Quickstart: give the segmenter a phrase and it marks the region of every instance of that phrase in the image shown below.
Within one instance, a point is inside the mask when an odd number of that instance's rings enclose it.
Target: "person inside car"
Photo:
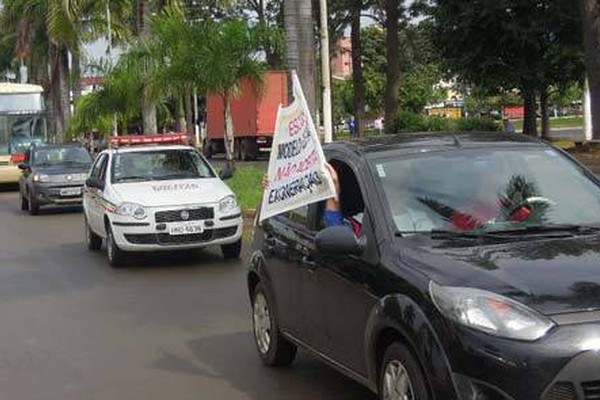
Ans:
[[[338,172],[330,163],[326,163],[326,167],[333,181],[336,195],[326,201],[323,213],[322,222],[324,228],[336,226],[349,226],[357,237],[360,236],[362,227],[362,214],[363,210],[352,210],[349,206],[345,213],[340,198],[343,197],[345,201],[344,204],[362,204],[362,201],[351,201],[352,196],[345,192],[351,192],[350,187],[341,188],[340,183],[340,178]],[[262,182],[263,190],[267,189],[269,185],[268,175],[264,174]]]

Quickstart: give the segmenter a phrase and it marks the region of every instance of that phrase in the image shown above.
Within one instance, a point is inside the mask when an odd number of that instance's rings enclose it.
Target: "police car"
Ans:
[[[114,138],[111,142],[111,148],[100,153],[92,167],[86,183],[83,198],[86,246],[91,250],[99,250],[105,239],[107,256],[111,267],[123,266],[128,252],[142,252],[190,249],[219,245],[225,258],[237,258],[241,252],[242,216],[235,195],[223,181],[232,175],[229,169],[216,174],[214,169],[195,148],[175,143],[187,140],[187,135],[156,135],[152,136],[123,136]]]

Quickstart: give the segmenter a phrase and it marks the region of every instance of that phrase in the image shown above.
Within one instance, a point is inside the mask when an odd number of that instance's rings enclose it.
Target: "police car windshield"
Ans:
[[[175,150],[160,150],[117,153],[114,158],[112,172],[112,183],[138,182],[162,180],[192,179],[205,178],[213,178],[214,174],[207,164],[195,150]]]
[[[526,148],[469,149],[423,153],[417,156],[374,159],[373,169],[383,188],[398,232],[425,233],[441,230],[455,232],[499,232],[521,228],[533,228],[538,229],[560,226],[600,226],[600,188],[581,168],[554,149],[541,147]]]

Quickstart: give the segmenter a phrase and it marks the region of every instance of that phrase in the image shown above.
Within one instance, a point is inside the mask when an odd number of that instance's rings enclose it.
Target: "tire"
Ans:
[[[238,241],[230,244],[221,245],[221,250],[223,255],[225,259],[234,259],[239,258],[241,252],[242,246],[242,241],[240,238]]]
[[[205,139],[203,145],[202,151],[204,155],[207,159],[211,159],[213,155],[213,150],[210,139]]]
[[[109,226],[107,226],[106,250],[107,254],[108,261],[110,266],[114,268],[123,268],[126,260],[126,253],[118,247],[114,239],[113,233]]]
[[[259,281],[254,291],[252,298],[252,317],[254,337],[257,350],[261,359],[265,365],[272,366],[288,366],[294,361],[297,351],[297,347],[286,339],[279,333],[277,320],[274,312],[273,303],[262,285]]]
[[[240,148],[241,154],[241,159],[244,161],[254,161],[257,157],[258,147],[255,139],[251,138],[245,138],[241,140],[241,144]]]
[[[97,251],[101,249],[102,243],[102,238],[94,233],[89,226],[86,218],[84,218],[84,227],[85,231],[84,233],[85,237],[85,241],[87,249],[91,251]]]
[[[22,192],[20,191],[19,195],[20,199],[20,207],[21,211],[28,211],[29,209],[29,204],[28,199],[24,196]]]
[[[34,216],[39,214],[40,206],[39,201],[30,195],[29,194],[28,203],[28,210],[30,215]]]
[[[430,398],[425,376],[419,362],[408,348],[399,342],[395,342],[388,347],[385,353],[380,367],[379,388],[379,400],[407,399],[416,400],[429,400]]]

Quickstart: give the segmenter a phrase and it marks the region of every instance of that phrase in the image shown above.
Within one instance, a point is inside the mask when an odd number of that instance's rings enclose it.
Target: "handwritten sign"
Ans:
[[[335,193],[334,186],[330,176],[325,167],[326,160],[323,153],[317,133],[297,75],[294,71],[292,75],[294,94],[294,102],[286,108],[279,107],[268,170],[269,187],[265,190],[259,219],[262,221],[273,216],[298,208],[302,206],[334,197]]]

